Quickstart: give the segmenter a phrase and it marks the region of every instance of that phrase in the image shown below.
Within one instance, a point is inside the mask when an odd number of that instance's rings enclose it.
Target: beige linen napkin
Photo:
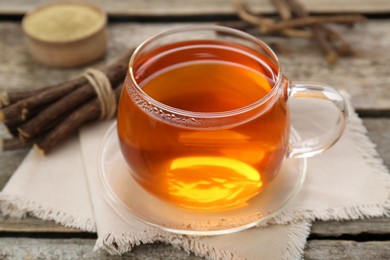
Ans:
[[[273,224],[266,227],[259,227],[232,234],[208,237],[196,237],[176,235],[147,225],[130,216],[123,220],[109,204],[97,173],[97,155],[101,140],[110,122],[99,123],[83,129],[80,134],[80,142],[75,138],[46,158],[41,158],[31,151],[0,194],[1,210],[7,214],[20,215],[27,212],[43,219],[52,219],[65,225],[92,231],[96,228],[98,235],[96,248],[103,248],[112,253],[122,253],[128,251],[134,245],[159,241],[167,242],[199,255],[215,259],[299,259],[302,254],[306,238],[309,234],[310,220],[317,219],[327,220],[334,219],[338,220],[389,215],[390,204],[389,199],[390,175],[377,155],[373,145],[365,135],[365,129],[357,115],[352,111],[349,126],[340,141],[330,150],[309,160],[308,176],[300,194],[289,207],[271,221],[271,223],[290,223],[285,225]],[[299,116],[294,119],[298,129],[307,129],[308,116],[320,117],[310,104],[295,106],[293,113]]]
[[[0,194],[0,210],[6,215],[17,217],[23,216],[28,212],[32,215],[45,220],[54,220],[57,222],[69,227],[76,227],[88,231],[95,231],[94,219],[85,176],[82,155],[78,138],[72,138],[64,144],[62,148],[54,151],[50,156],[44,157],[31,150],[15,172]]]

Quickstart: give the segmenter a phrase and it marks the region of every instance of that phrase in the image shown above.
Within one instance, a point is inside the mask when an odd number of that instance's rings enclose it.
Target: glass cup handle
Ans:
[[[339,113],[337,120],[334,126],[329,129],[326,133],[320,136],[299,141],[296,143],[290,145],[287,157],[292,158],[297,158],[310,157],[322,152],[330,147],[337,142],[337,141],[341,136],[346,126],[347,116],[348,115],[346,102],[341,94],[333,88],[324,84],[319,83],[291,82],[287,92],[289,98],[311,98],[331,101],[337,108]]]

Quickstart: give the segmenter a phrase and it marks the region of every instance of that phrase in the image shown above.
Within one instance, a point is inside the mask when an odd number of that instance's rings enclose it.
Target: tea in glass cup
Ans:
[[[139,46],[133,54],[129,64],[129,71],[125,80],[118,108],[117,125],[121,151],[133,177],[148,192],[161,199],[183,208],[201,211],[217,211],[230,210],[243,207],[254,197],[260,194],[276,176],[281,165],[286,157],[311,156],[324,150],[332,145],[341,135],[345,126],[346,111],[343,98],[332,88],[317,84],[292,83],[283,76],[276,56],[270,48],[261,41],[245,33],[232,29],[216,26],[198,26],[172,30],[149,39]],[[287,104],[289,97],[304,97],[326,99],[334,103],[339,109],[339,120],[327,134],[313,139],[306,140],[297,145],[289,145],[290,127],[289,110]]]

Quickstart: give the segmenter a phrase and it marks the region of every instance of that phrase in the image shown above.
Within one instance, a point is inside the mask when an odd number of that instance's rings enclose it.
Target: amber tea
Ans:
[[[248,119],[243,117],[240,123],[232,126],[208,127],[207,123],[203,126],[197,127],[195,118],[183,119],[183,125],[177,124],[181,115],[167,114],[139,98],[128,74],[121,98],[118,113],[118,130],[122,152],[133,175],[140,185],[154,195],[183,207],[200,210],[218,210],[242,207],[272,180],[285,155],[289,132],[288,121],[283,94],[278,96],[274,104],[259,116],[255,113]],[[213,115],[210,120],[224,112],[239,110],[258,102],[270,92],[275,84],[277,71],[272,62],[248,48],[230,43],[211,41],[192,41],[176,43],[159,48],[141,57],[133,69],[136,82],[145,94],[162,104],[185,112]]]

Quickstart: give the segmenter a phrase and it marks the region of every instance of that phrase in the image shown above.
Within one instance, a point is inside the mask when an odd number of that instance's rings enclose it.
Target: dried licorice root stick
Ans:
[[[66,118],[71,112],[70,111],[68,112],[63,114],[54,119],[49,122],[42,128],[40,130],[38,134],[33,136],[25,136],[20,134],[19,127],[17,129],[18,135],[17,135],[19,139],[20,140],[24,143],[28,143],[37,140],[38,138],[42,138],[44,136],[52,129],[58,124]]]
[[[292,19],[293,15],[288,4],[285,0],[273,0],[273,3],[280,17],[284,20],[288,20]],[[280,32],[280,33],[286,36],[291,37],[306,38],[308,39],[313,38],[313,34],[309,31],[301,29],[285,29]]]
[[[2,122],[5,128],[12,136],[17,137],[18,137],[19,133],[17,130],[18,126],[19,127],[27,121],[25,120],[29,120],[30,119],[39,113],[43,108],[43,106],[39,106],[30,112],[23,120],[17,117],[11,118],[12,119],[7,119]]]
[[[279,14],[280,17],[284,20],[288,20],[292,18],[292,14],[290,9],[286,1],[287,0],[273,0],[273,3],[276,9]]]
[[[6,91],[0,92],[0,108],[6,107],[19,101],[47,90],[51,88],[54,88],[58,86],[56,85],[51,85],[53,86],[42,87],[37,89],[29,90],[16,90]]]
[[[267,33],[268,33],[268,28],[272,28],[276,23],[273,19],[267,18],[265,18],[259,15],[255,15],[251,13],[249,9],[239,0],[233,0],[234,7],[236,10],[239,17],[243,20],[251,24],[258,26],[260,30],[260,32]],[[275,31],[273,32],[277,32],[288,37],[309,38],[313,37],[312,36],[311,34],[306,31],[298,29],[292,28],[286,28],[282,30]]]
[[[72,91],[78,88],[88,81],[84,78],[77,78],[70,81],[58,84],[54,86],[50,87],[46,87],[47,89],[34,95],[28,97],[19,101],[0,110],[0,121],[17,118],[24,120],[29,116],[30,111],[31,111],[38,107],[52,102],[62,97]]]
[[[249,23],[254,24],[260,26],[267,26],[273,24],[274,22],[273,20],[269,18],[265,18],[257,15],[252,14],[245,4],[244,4],[239,0],[233,0],[233,5],[236,10],[239,17],[243,20],[248,22]]]
[[[18,134],[17,127],[23,123],[23,121],[17,118],[13,118],[15,119],[10,119],[3,121],[4,126],[8,133],[12,135],[14,137],[18,137]]]
[[[56,119],[73,110],[96,95],[95,91],[91,85],[87,83],[69,94],[43,109],[39,114],[19,127],[18,128],[19,135],[21,139],[31,140],[45,130],[47,130],[46,126]],[[117,62],[107,68],[102,70],[107,76],[112,86],[118,85],[124,78],[126,74],[128,66],[128,62],[131,52],[129,52]]]
[[[35,150],[40,154],[44,155],[48,153],[71,135],[77,131],[81,126],[89,122],[96,120],[100,117],[101,113],[101,109],[100,102],[97,98],[94,99],[73,112],[68,116],[64,120],[58,124],[42,139],[36,143],[34,145]],[[118,99],[122,88],[119,86],[117,86],[114,92],[117,100]]]

